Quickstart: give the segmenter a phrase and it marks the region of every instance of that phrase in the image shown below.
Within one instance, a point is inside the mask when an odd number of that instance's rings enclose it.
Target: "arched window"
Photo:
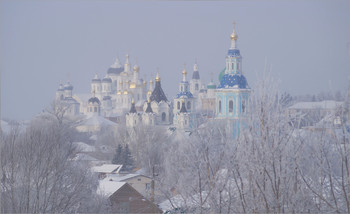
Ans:
[[[64,98],[63,94],[61,94],[60,99],[63,100]]]
[[[178,101],[177,104],[177,108],[179,111],[180,107],[180,101]]]
[[[94,112],[97,112],[97,107],[94,107]]]
[[[187,109],[191,109],[191,102],[189,100],[187,103]]]
[[[232,113],[233,111],[233,102],[231,99],[229,102],[229,113]]]
[[[239,63],[236,64],[236,69],[239,70]]]
[[[197,82],[195,85],[195,90],[199,90],[199,86]]]
[[[219,101],[219,112],[221,115],[222,111],[222,104],[220,99]]]
[[[164,111],[162,114],[162,121],[164,122],[166,119],[166,113]]]
[[[232,63],[232,67],[231,65],[232,70],[234,70],[234,63]]]
[[[245,113],[246,109],[246,100],[243,99],[242,102],[242,113]]]

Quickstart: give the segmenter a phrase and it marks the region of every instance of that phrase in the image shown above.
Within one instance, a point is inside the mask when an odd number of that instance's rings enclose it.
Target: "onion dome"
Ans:
[[[155,82],[160,82],[159,72],[157,72],[155,80],[157,81]]]
[[[181,110],[180,108],[180,113],[187,113],[187,108],[186,110],[184,99],[182,102]]]
[[[242,56],[240,54],[240,50],[238,49],[229,49],[228,51],[228,55],[234,57]]]
[[[96,73],[93,79],[92,78],[92,83],[101,83],[101,78],[100,80],[98,76]]]
[[[131,107],[129,113],[137,113],[135,105],[135,103],[132,99]]]
[[[157,71],[156,82],[156,84],[154,89],[150,97],[151,102],[152,101],[155,101],[159,103],[160,101],[164,101],[166,102],[168,101],[163,90],[162,91],[161,84],[159,74]]]
[[[216,89],[216,86],[214,82],[212,80],[209,84],[208,82],[207,89]]]
[[[187,75],[187,72],[185,67],[184,70],[182,72],[183,75]]]
[[[111,96],[105,96],[104,95],[103,100],[111,100]]]
[[[64,90],[73,90],[73,86],[71,85],[69,81],[64,85]]]
[[[134,65],[133,70],[135,72],[139,72],[140,68],[138,65]]]
[[[107,74],[102,80],[103,83],[112,83],[112,80]]]
[[[151,107],[151,103],[149,99],[147,102],[147,107],[145,111],[145,113],[153,113],[153,111]]]
[[[122,94],[121,90],[118,90],[117,93],[117,95],[121,95]]]
[[[233,74],[235,75],[228,74],[224,74],[220,82],[220,84],[218,88],[237,88],[244,89],[249,88],[248,85],[246,78],[242,75]]]
[[[199,81],[200,77],[199,72],[198,73],[198,68],[197,64],[194,64],[194,71],[192,77],[192,79],[198,79]]]
[[[95,103],[100,104],[100,100],[96,97],[93,97],[89,99],[88,102],[89,103]]]
[[[189,98],[193,98],[193,94],[189,91],[183,91],[185,92],[181,92],[176,95],[176,98],[182,98],[180,97]]]
[[[124,95],[128,95],[128,91],[126,89],[123,93]]]
[[[146,93],[149,95],[153,94],[152,93],[152,91],[150,90]]]
[[[117,75],[121,73],[124,70],[120,63],[119,59],[117,58],[114,64],[110,66],[110,67],[107,71],[108,74],[117,74]]]
[[[58,91],[63,91],[64,89],[62,82],[61,84],[60,82],[59,87],[57,90]]]

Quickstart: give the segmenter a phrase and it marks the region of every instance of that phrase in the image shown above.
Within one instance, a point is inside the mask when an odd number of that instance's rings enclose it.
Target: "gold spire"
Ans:
[[[157,81],[155,82],[160,82],[159,72],[159,68],[157,68],[157,72],[155,80]]]
[[[238,35],[236,33],[235,28],[235,24],[237,23],[233,22],[233,31],[231,35],[230,36],[231,40],[237,40],[238,39]]]
[[[131,103],[134,104],[135,102],[134,103],[134,99],[133,97]]]
[[[182,73],[183,75],[187,75],[186,67],[186,63],[184,63],[184,69]]]
[[[147,101],[149,104],[151,102],[149,97]]]

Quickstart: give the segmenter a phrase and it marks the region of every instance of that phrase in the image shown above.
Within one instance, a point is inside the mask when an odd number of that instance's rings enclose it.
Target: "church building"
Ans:
[[[237,47],[237,42],[238,36],[235,30],[235,25],[233,31],[230,37],[231,39],[231,46],[227,53],[226,60],[226,66],[225,70],[220,73],[220,83],[216,90],[216,118],[221,119],[231,119],[233,122],[233,127],[234,135],[237,134],[241,124],[242,119],[246,118],[249,97],[251,90],[244,75],[242,71],[242,57],[240,51]]]

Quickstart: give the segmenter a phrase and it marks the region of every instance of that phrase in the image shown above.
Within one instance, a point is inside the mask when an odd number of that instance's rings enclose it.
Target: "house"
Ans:
[[[338,108],[343,106],[343,102],[339,102],[331,100],[324,100],[326,101],[314,102],[300,102],[293,105],[286,109],[286,113],[289,117],[294,125],[299,128],[314,126],[325,118],[328,120],[331,119],[334,125],[339,125],[339,120],[338,116],[336,112]],[[333,118],[327,118],[332,115]]]
[[[139,174],[110,174],[106,177],[111,181],[120,182],[125,182],[127,183],[134,188],[145,197],[149,198],[151,194],[151,189],[152,179],[149,177]]]
[[[108,174],[118,174],[121,169],[123,165],[111,164],[104,164],[100,166],[95,166],[91,168],[93,172],[99,173],[98,174],[99,179],[104,179],[107,175]]]
[[[159,209],[157,205],[148,200],[140,193],[134,188],[126,182],[120,182],[114,181],[109,178],[105,178],[99,182],[99,186],[97,192],[99,194],[108,197],[110,201],[112,208],[112,213],[162,213],[162,210]]]

